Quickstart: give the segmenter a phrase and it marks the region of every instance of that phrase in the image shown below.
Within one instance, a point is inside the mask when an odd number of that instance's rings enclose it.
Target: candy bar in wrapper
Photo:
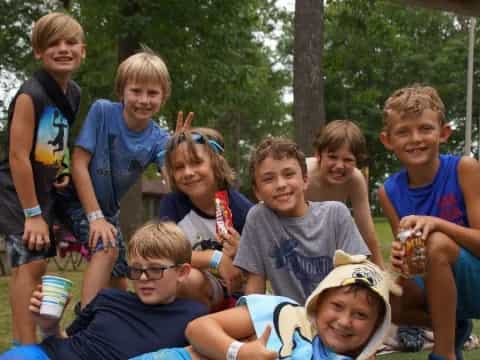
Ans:
[[[217,238],[219,238],[221,234],[228,234],[228,227],[233,227],[232,216],[231,211],[229,207],[228,195],[227,191],[219,191],[215,193],[216,217],[216,228]]]
[[[403,230],[397,234],[397,239],[403,244],[405,252],[404,259],[407,265],[408,269],[408,273],[404,274],[402,272],[402,276],[411,277],[420,275],[424,275],[426,271],[426,247],[425,240],[421,237],[422,233],[419,231],[414,231],[411,229],[406,229],[408,230]]]

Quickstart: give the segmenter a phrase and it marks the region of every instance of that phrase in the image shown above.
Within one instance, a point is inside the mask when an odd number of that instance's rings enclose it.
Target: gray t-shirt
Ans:
[[[361,236],[346,206],[342,203],[333,201],[309,202],[309,208],[307,214],[302,217],[288,217],[280,216],[263,204],[257,204],[250,210],[242,233],[239,247],[234,261],[235,265],[249,272],[263,276],[270,281],[274,294],[289,297],[302,304],[319,283],[333,269],[333,257],[336,249],[341,249],[351,254],[370,254],[367,246]]]

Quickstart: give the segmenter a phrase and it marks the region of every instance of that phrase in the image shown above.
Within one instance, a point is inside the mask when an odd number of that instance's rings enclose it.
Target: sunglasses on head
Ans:
[[[204,136],[195,132],[191,132],[191,138],[195,143],[200,144],[205,144],[209,146],[215,153],[221,154],[224,152],[224,148],[221,144],[214,140],[208,139]],[[187,138],[185,133],[180,133],[180,134],[171,138],[167,145],[167,148],[159,152],[158,156],[163,159],[165,158],[167,152],[168,152],[175,148],[180,144],[184,142]]]
[[[139,280],[144,272],[147,279],[150,280],[158,280],[162,279],[166,270],[175,268],[181,265],[179,264],[173,264],[175,265],[163,266],[154,266],[147,268],[139,268],[131,266],[128,266],[127,271],[127,277],[131,280]]]

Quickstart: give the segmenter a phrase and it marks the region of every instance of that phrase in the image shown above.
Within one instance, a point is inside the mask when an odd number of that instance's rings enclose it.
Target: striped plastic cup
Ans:
[[[39,314],[56,318],[60,318],[73,285],[73,283],[69,280],[61,277],[49,275],[42,276],[42,292],[43,296]]]

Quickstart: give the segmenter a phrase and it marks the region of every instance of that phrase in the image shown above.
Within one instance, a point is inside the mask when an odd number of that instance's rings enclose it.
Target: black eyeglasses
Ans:
[[[163,278],[164,272],[166,270],[178,267],[180,264],[174,264],[174,265],[164,266],[155,266],[147,268],[139,268],[128,266],[127,271],[127,277],[131,280],[139,280],[144,272],[148,280],[159,280]]]

